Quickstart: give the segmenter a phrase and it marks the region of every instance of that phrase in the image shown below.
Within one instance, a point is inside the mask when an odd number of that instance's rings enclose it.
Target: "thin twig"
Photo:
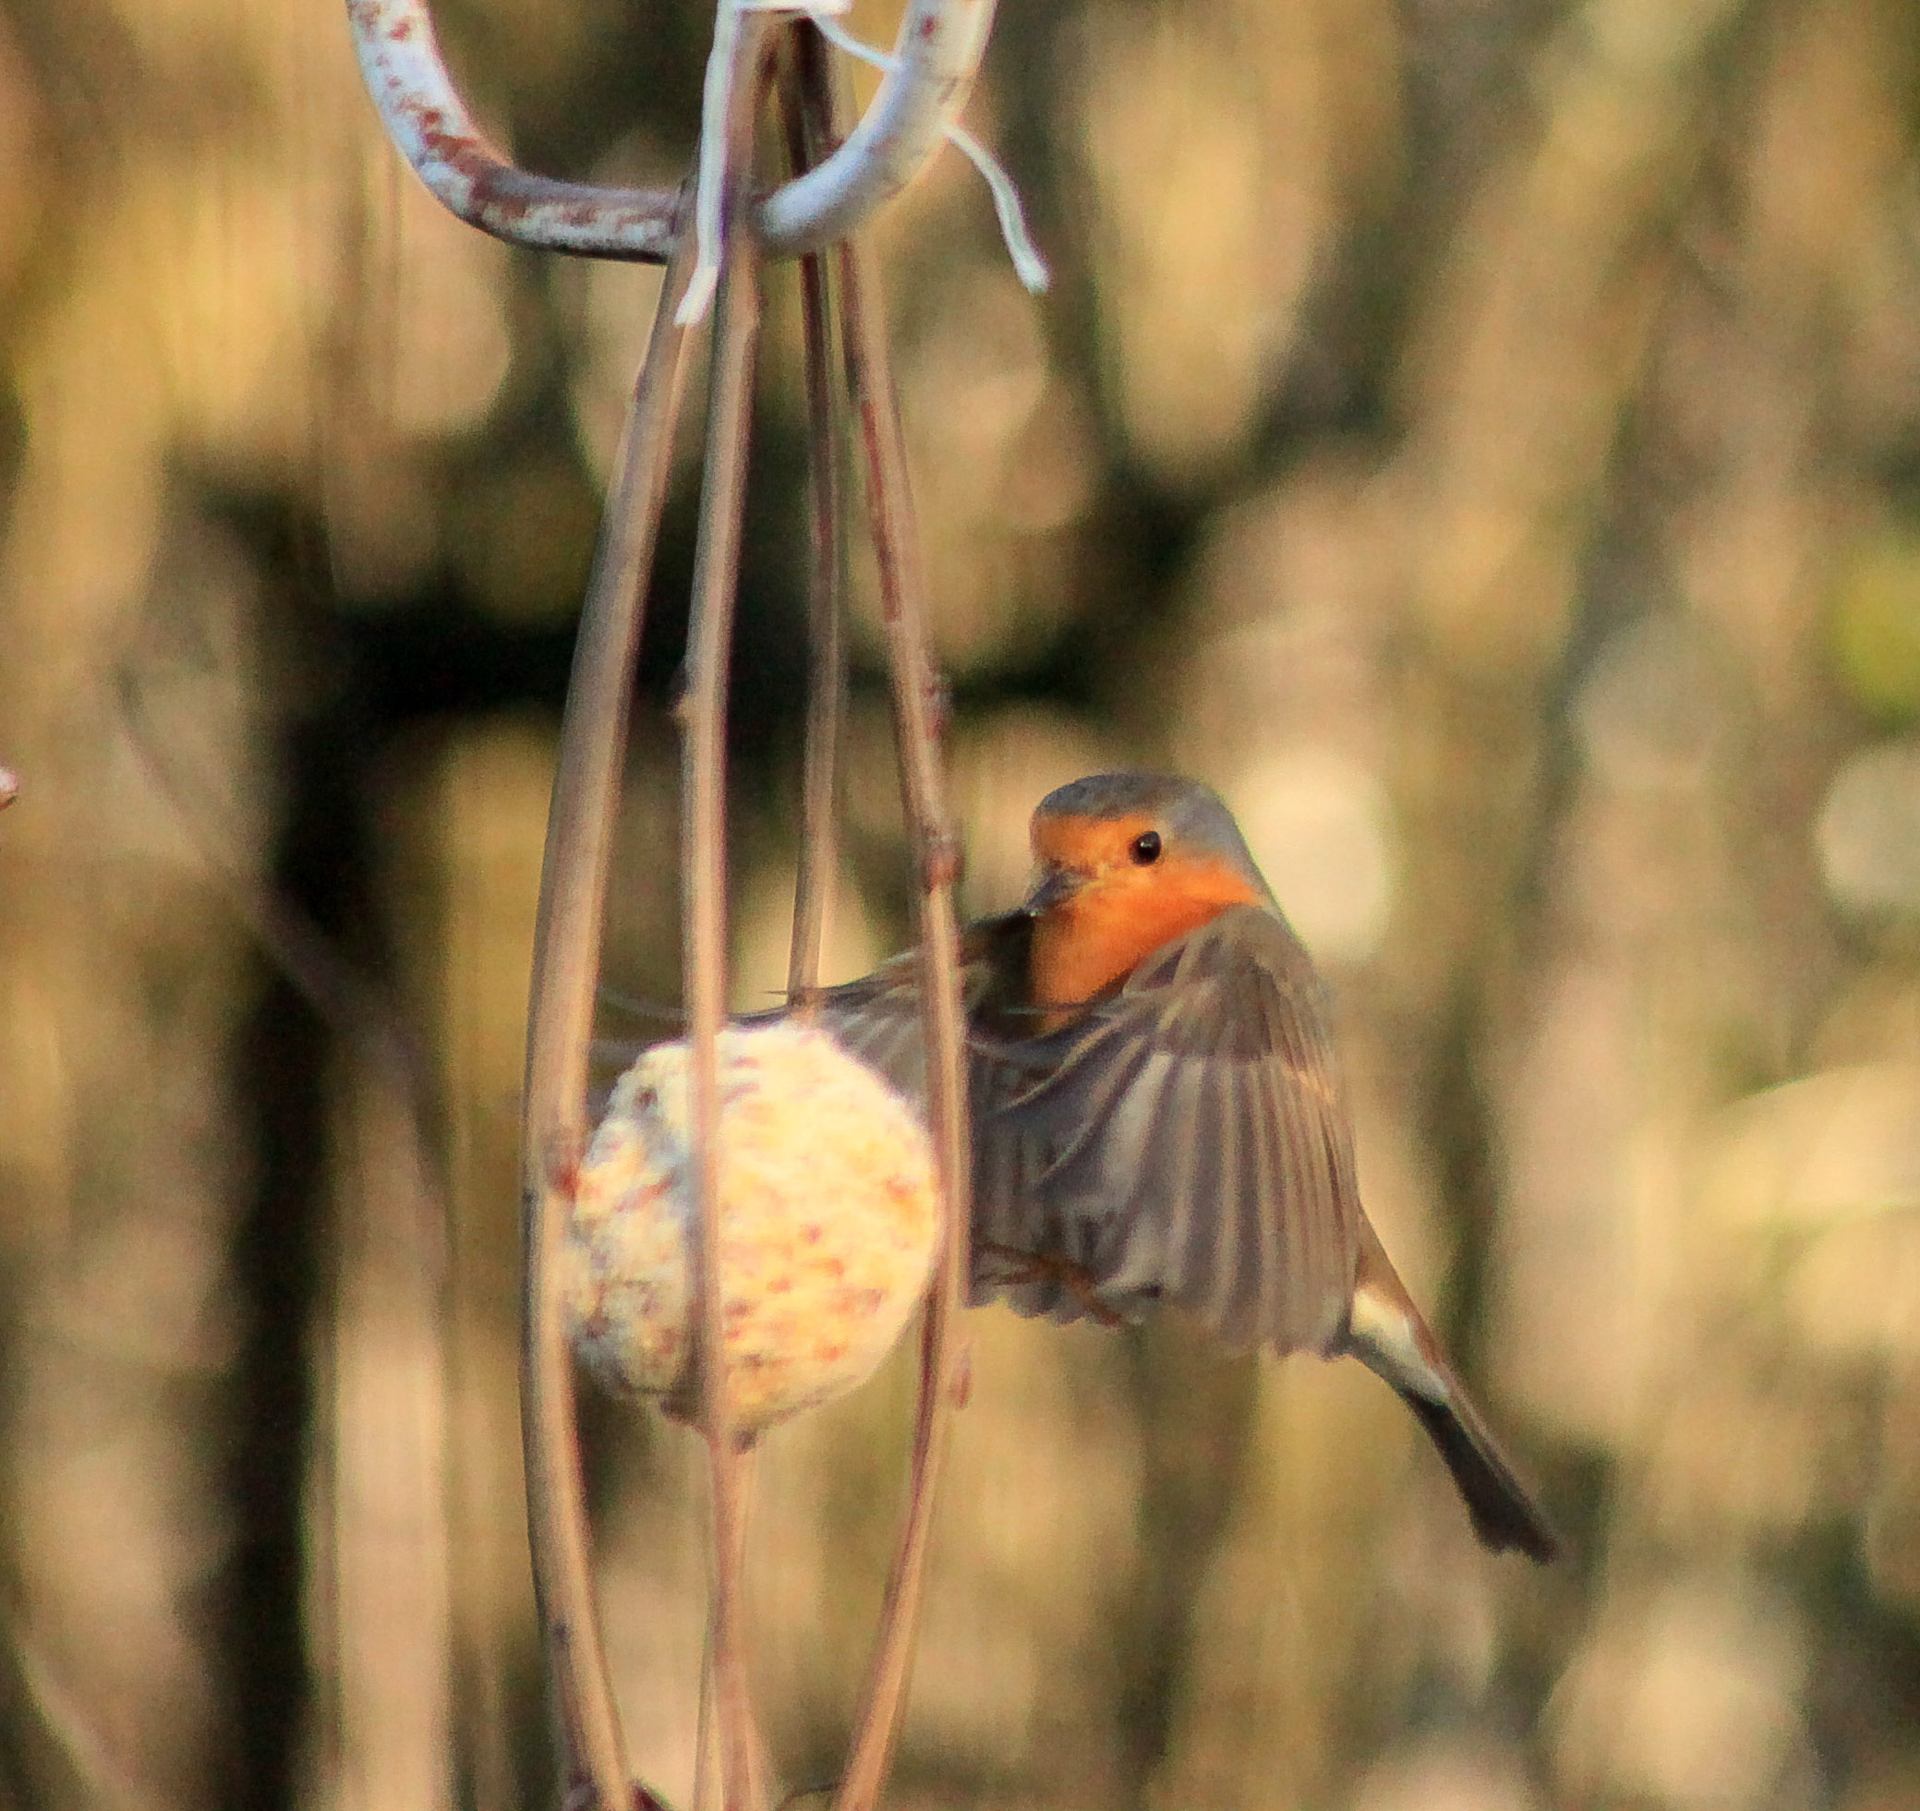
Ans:
[[[709,1448],[712,1665],[725,1811],[756,1808],[756,1751],[745,1659],[738,1534],[743,1507],[727,1393],[719,1227],[717,1042],[726,1010],[726,706],[760,313],[757,252],[746,216],[755,118],[763,93],[760,70],[771,39],[766,20],[750,13],[741,23],[728,138],[731,179],[724,219],[720,282],[715,308],[704,475],[683,700],[683,957],[691,1037],[690,1128],[694,1154],[693,1269],[697,1284],[701,1428]]]
[[[968,1263],[969,1146],[954,888],[959,863],[945,804],[926,628],[926,590],[878,293],[864,248],[851,238],[838,251],[842,341],[848,388],[859,431],[889,659],[903,801],[918,864],[917,948],[932,1130],[942,1181],[946,1234],[924,1318],[921,1380],[910,1472],[909,1497],[845,1773],[835,1802],[838,1811],[871,1811],[889,1769],[904,1705],[925,1578],[932,1500],[951,1421],[957,1321]],[[832,114],[824,62],[816,57],[802,71],[810,102]]]
[[[56,1669],[51,1657],[34,1641],[10,1594],[0,1611],[0,1699],[8,1708],[6,1736],[0,1747],[0,1785],[9,1804],[52,1801],[91,1804],[103,1811],[158,1811],[164,1802],[148,1782],[137,1777],[102,1729],[102,1721]]]
[[[138,667],[130,660],[116,675],[124,722],[135,754],[170,805],[205,866],[219,879],[229,905],[285,980],[329,1029],[358,1050],[364,1061],[404,1098],[424,1156],[435,1148],[433,1132],[439,1116],[430,1060],[375,979],[356,965],[311,917],[262,881],[235,852],[244,839],[220,821],[223,814],[213,789],[180,760],[154,717],[152,703]]]
[[[710,1605],[698,1714],[693,1811],[713,1811],[713,1792],[720,1773],[716,1723],[714,1654],[717,1632]],[[743,1577],[753,1509],[759,1452],[758,1445],[744,1445],[739,1449],[736,1471],[739,1507],[733,1531],[733,1568],[735,1577]],[[766,1797],[765,1773],[756,1731],[753,1763],[756,1770],[755,1791],[758,1801]]]
[[[844,447],[833,372],[833,324],[828,262],[824,254],[810,253],[800,261],[811,530],[811,564],[808,615],[810,663],[803,757],[802,828],[789,959],[788,994],[803,1013],[809,1011],[817,988],[835,861],[836,770],[846,706],[847,666],[844,603],[848,529]],[[789,163],[796,173],[821,161],[833,149],[825,119],[814,132],[800,90],[801,59],[821,54],[811,26],[802,21],[789,34],[782,84]]]
[[[421,1532],[445,1531],[445,1420],[437,1407],[444,1385],[449,1186],[440,1129],[444,1118],[432,1066],[387,988],[349,956],[309,913],[266,880],[242,854],[247,839],[230,823],[214,786],[180,756],[179,741],[161,729],[145,677],[147,664],[135,647],[114,674],[132,747],[237,918],[285,980],[355,1060],[353,1117],[384,1176],[394,1180],[371,1209],[389,1247],[379,1262],[400,1267],[381,1287],[386,1313],[397,1309],[396,1284],[420,1334],[432,1380],[407,1422],[414,1448],[402,1457],[392,1443],[392,1428],[376,1431],[377,1464],[420,1479],[411,1505]],[[356,1468],[350,1438],[367,1435],[346,1395],[351,1369],[334,1368],[334,1427],[326,1465],[330,1497]],[[78,1745],[87,1733],[60,1696],[57,1679],[34,1670],[18,1679],[36,1690],[27,1702],[61,1718],[49,1727],[69,1747],[73,1763],[97,1770],[105,1756]],[[367,1580],[355,1581],[342,1528],[328,1524],[323,1542],[340,1574],[329,1597],[345,1613],[365,1604]],[[444,1712],[447,1677],[413,1679],[413,1694],[429,1726]],[[108,1768],[84,1797],[86,1803],[135,1803]],[[445,1613],[443,1567],[426,1562],[424,1611]],[[413,1629],[430,1654],[445,1654],[441,1629]],[[351,1318],[353,1284],[347,1275],[335,1311]],[[444,1772],[451,1762],[423,1729]],[[379,1540],[402,1536],[383,1518]],[[0,1703],[10,1696],[0,1676]],[[364,1242],[347,1237],[349,1253]]]
[[[534,1580],[569,1766],[585,1773],[601,1811],[625,1811],[630,1791],[618,1716],[599,1635],[566,1333],[551,1280],[571,1205],[571,1183],[584,1141],[588,1051],[632,671],[670,465],[686,335],[672,320],[690,259],[676,255],[668,271],[643,369],[637,381],[583,616],[561,733],[535,937],[522,1148],[526,1244],[523,1367],[523,1431]]]

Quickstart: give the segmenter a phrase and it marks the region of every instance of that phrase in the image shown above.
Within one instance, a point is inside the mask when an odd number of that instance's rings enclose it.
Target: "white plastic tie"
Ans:
[[[740,15],[750,11],[787,13],[808,17],[832,46],[890,75],[900,68],[899,59],[856,38],[836,21],[848,10],[852,0],[719,0],[713,42],[704,77],[694,221],[696,260],[676,315],[677,324],[690,325],[703,319],[711,305],[720,274],[726,170],[726,122],[730,103]],[[1019,280],[1032,294],[1046,291],[1051,273],[1030,237],[1017,188],[1001,164],[972,133],[957,124],[948,124],[944,135],[969,159],[989,187],[1003,239]]]
[[[1022,285],[1031,293],[1044,293],[1050,286],[1050,269],[1029,235],[1018,190],[1003,166],[975,135],[957,123],[946,126],[945,137],[968,158],[989,188],[1006,248]],[[807,8],[807,14],[828,42],[843,52],[888,74],[899,68],[898,58],[863,42],[834,21],[832,15],[847,11],[845,4]]]

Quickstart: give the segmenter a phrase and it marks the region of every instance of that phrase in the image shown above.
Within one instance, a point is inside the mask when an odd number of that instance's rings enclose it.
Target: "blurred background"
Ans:
[[[1901,0],[1006,0],[971,123],[1006,156],[1058,280],[1039,302],[1016,286],[978,180],[950,153],[880,232],[945,665],[970,910],[1017,896],[1028,808],[1052,784],[1109,764],[1170,765],[1217,783],[1336,990],[1371,1210],[1569,1538],[1551,1571],[1482,1556],[1412,1420],[1358,1368],[1224,1357],[1175,1324],[1121,1336],[973,1314],[974,1390],[951,1453],[899,1805],[1497,1811],[1920,1807],[1920,12]],[[0,822],[0,1802],[9,1807],[498,1808],[552,1801],[525,1557],[515,1391],[516,1115],[530,931],[558,711],[608,454],[659,276],[516,254],[444,218],[379,137],[335,6],[211,0],[9,0],[0,14],[0,754],[23,788]],[[770,1439],[752,1557],[758,1686],[787,1779],[832,1777],[898,1512],[912,1367],[897,1361],[859,1395]],[[529,168],[661,180],[685,167],[710,13],[665,0],[443,0],[441,29],[476,111]],[[782,977],[798,785],[805,530],[794,281],[775,280],[737,665],[733,851],[737,1001],[762,1004]],[[675,1796],[689,1779],[703,1581],[693,1439],[588,1401],[606,1622],[638,1764]],[[672,681],[684,628],[695,468],[684,447],[649,622],[606,982],[644,1001],[676,998]],[[909,891],[865,573],[831,967],[848,975],[903,940]]]

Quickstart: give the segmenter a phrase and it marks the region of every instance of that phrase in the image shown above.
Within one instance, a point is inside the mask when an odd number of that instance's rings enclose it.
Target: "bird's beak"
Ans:
[[[1049,866],[1043,871],[1022,905],[1022,911],[1029,917],[1039,917],[1065,903],[1085,884],[1087,877],[1068,868]]]

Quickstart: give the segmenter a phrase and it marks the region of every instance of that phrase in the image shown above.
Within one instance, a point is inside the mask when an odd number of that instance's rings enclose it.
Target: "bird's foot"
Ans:
[[[974,1245],[975,1259],[990,1259],[999,1267],[980,1278],[994,1289],[1006,1289],[1041,1283],[1053,1283],[1065,1291],[1087,1316],[1103,1327],[1118,1328],[1124,1324],[1123,1318],[1100,1298],[1095,1280],[1084,1266],[1060,1257],[1028,1252],[988,1241]]]

